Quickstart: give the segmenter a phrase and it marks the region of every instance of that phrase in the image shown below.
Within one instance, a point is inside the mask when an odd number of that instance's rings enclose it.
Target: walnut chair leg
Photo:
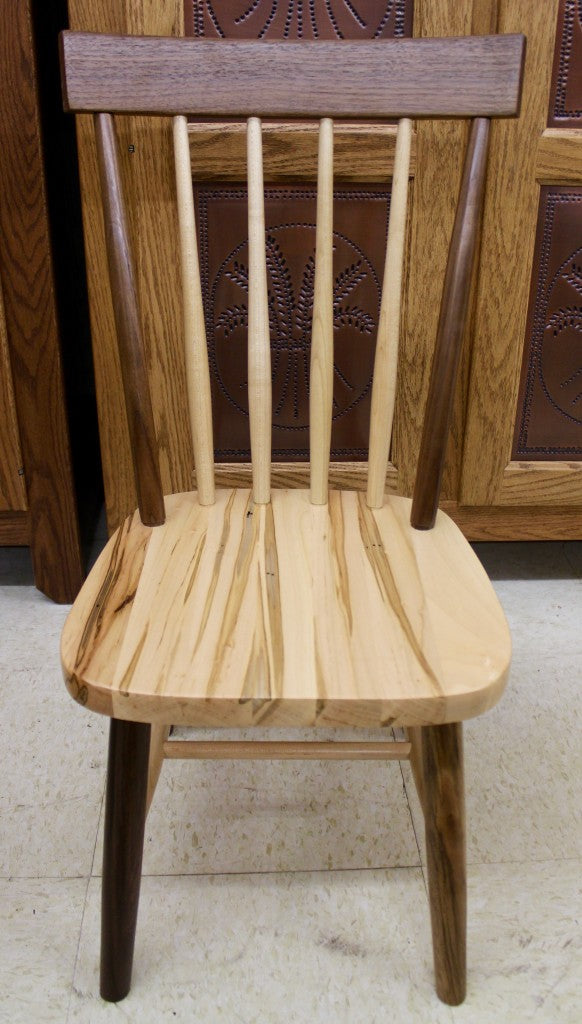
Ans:
[[[107,1001],[116,1002],[127,996],[130,986],[141,876],[148,776],[148,762],[151,725],[112,719],[110,725],[109,755],[106,802],[102,894],[101,971],[101,997]]]
[[[439,998],[448,1005],[457,1005],[463,1002],[466,992],[466,851],[462,726],[457,724],[422,727],[423,770],[428,877],[436,987]]]

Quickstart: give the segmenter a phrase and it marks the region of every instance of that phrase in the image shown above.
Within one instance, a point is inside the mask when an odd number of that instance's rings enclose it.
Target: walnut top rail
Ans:
[[[525,37],[518,35],[443,38],[437,41],[420,39],[342,42],[290,41],[284,44],[259,41],[199,40],[159,37],[152,49],[151,38],[67,32],[61,34],[64,97],[67,109],[77,112],[93,112],[244,117],[357,117],[379,119],[410,118],[501,117],[519,113]],[[301,74],[296,73],[299,49],[301,53]]]

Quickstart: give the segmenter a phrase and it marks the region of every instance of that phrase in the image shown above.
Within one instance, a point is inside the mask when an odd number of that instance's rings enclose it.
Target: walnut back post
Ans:
[[[459,362],[467,316],[478,233],[483,204],[490,121],[485,118],[477,118],[473,121],[466,155],[460,194],[449,252],[436,342],[416,476],[410,523],[417,529],[430,529],[435,523]]]
[[[98,113],[95,118],[95,127],[111,290],[116,327],[138,502],[142,522],[149,526],[161,525],[165,520],[164,501],[160,475],[154,424],[137,299],[136,280],[125,205],[123,198],[115,125],[110,113]]]

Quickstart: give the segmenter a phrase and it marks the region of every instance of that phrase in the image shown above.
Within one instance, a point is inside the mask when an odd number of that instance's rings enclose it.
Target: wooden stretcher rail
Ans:
[[[203,759],[300,760],[390,760],[409,759],[411,744],[406,741],[367,742],[263,741],[209,741],[169,740],[164,743],[163,754],[166,759]]]

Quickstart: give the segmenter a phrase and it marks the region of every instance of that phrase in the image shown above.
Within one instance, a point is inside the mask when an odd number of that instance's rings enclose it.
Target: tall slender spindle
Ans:
[[[383,504],[386,476],[391,439],[395,399],[405,238],[412,124],[410,119],[400,119],[398,126],[390,206],[390,213],[381,305],[375,360],[371,407],[367,497],[368,507],[379,508]]]
[[[248,351],[248,385],[251,449],[254,501],[258,504],[268,503],[270,499],[271,423],[272,393],[265,235],[262,147],[261,120],[253,117],[248,119],[247,136],[248,170],[249,274]]]
[[[215,497],[213,452],[212,417],[209,370],[197,244],[187,120],[185,116],[176,116],[173,121],[174,150],[180,238],[184,318],[184,339],[189,413],[194,455],[198,496],[201,505],[212,505]]]
[[[311,503],[316,504],[326,504],[328,499],[328,487],[331,435],[333,388],[333,121],[327,117],[320,121],[319,139],[316,244],[316,255],[310,377],[310,449],[311,471]]]

